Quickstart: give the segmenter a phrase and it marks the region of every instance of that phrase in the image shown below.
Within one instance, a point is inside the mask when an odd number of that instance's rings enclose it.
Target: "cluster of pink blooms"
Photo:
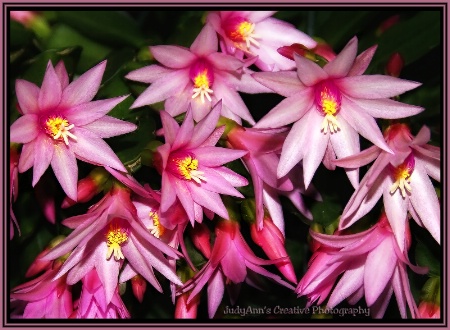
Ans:
[[[132,104],[131,109],[164,102],[164,110],[160,110],[162,142],[153,151],[151,160],[161,179],[158,190],[136,180],[103,139],[133,132],[137,125],[106,115],[129,95],[95,101],[107,63],[103,61],[71,82],[63,62],[48,64],[40,87],[25,80],[17,79],[15,88],[20,116],[10,127],[10,239],[20,230],[20,221],[13,213],[13,202],[17,199],[19,174],[33,168],[32,185],[37,189],[45,178],[44,173],[50,165],[66,196],[63,207],[88,201],[101,191],[98,170],[114,181],[102,198],[85,213],[64,219],[61,224],[73,230],[67,237],[60,237],[38,256],[25,276],[38,276],[12,289],[10,295],[13,318],[131,318],[121,297],[121,288],[127,281],[141,303],[148,283],[162,293],[161,278],[169,281],[176,318],[196,318],[201,292],[206,291],[209,317],[215,316],[227,288],[232,302],[237,300],[242,282],[255,287],[261,275],[299,295],[307,297],[307,305],[318,304],[333,308],[345,300],[353,305],[364,299],[374,318],[382,318],[394,292],[401,317],[439,317],[439,311],[417,306],[411,293],[407,269],[423,275],[429,270],[410,263],[408,255],[412,240],[408,224],[411,218],[440,244],[440,205],[432,179],[440,183],[440,148],[429,144],[430,130],[425,126],[414,136],[406,124],[396,121],[382,132],[376,120],[406,118],[420,113],[424,108],[399,102],[394,98],[421,85],[390,75],[364,75],[376,50],[374,46],[357,55],[358,41],[354,36],[338,55],[293,26],[272,17],[274,12],[252,11],[221,11],[208,13],[205,25],[189,48],[173,45],[150,46],[150,51],[157,63],[129,72],[125,78],[149,85]],[[340,217],[338,230],[331,235],[309,231],[316,246],[305,274],[297,274],[285,247],[285,226],[280,196],[286,196],[306,219],[313,219],[302,198],[306,195],[318,201],[322,198],[311,182],[321,162],[329,171],[342,166],[355,190]],[[251,182],[254,191],[248,219],[252,240],[263,249],[268,259],[258,257],[240,232],[243,222],[229,204],[229,198],[251,200],[239,190]],[[277,93],[285,98],[256,123],[239,93]],[[381,197],[384,209],[379,221],[365,231],[350,234],[345,230],[370,212]],[[188,234],[207,262],[198,270],[191,260],[184,239]],[[93,164],[97,172],[79,181],[77,161]],[[239,159],[248,174],[247,178],[225,166]],[[54,222],[51,198],[44,198],[42,205]],[[304,55],[305,51],[325,59],[324,66]],[[359,135],[374,145],[361,151]],[[189,272],[178,269],[180,259],[185,259]],[[369,169],[360,181],[359,169],[370,164]],[[71,290],[76,283],[81,283],[81,294]],[[215,226],[214,233],[204,223],[205,219]],[[173,118],[182,114],[182,124]]]

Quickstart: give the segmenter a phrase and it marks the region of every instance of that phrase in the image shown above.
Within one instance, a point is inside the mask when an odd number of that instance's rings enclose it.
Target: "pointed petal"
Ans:
[[[164,132],[164,137],[167,143],[171,145],[173,144],[177,135],[179,128],[180,128],[178,124],[174,118],[169,115],[166,111],[160,111],[160,115],[163,128]]]
[[[213,27],[209,24],[205,24],[204,26],[192,44],[190,48],[191,52],[192,52],[198,56],[205,56],[218,51],[218,41],[217,34]]]
[[[83,74],[77,79],[70,83],[64,90],[62,94],[60,107],[67,107],[91,101],[94,97],[99,89],[106,66],[106,60],[101,62]]]
[[[354,98],[367,99],[373,99],[388,98],[396,96],[413,89],[421,85],[420,83],[401,79],[390,76],[380,75],[360,75],[358,76],[352,76],[334,80],[335,83],[340,90],[347,95]]]
[[[55,146],[53,156],[51,160],[51,165],[56,177],[60,183],[64,191],[68,197],[75,201],[77,200],[77,189],[78,169],[76,159],[74,153],[69,149],[64,146]]]
[[[199,165],[210,167],[216,167],[221,166],[232,161],[240,158],[247,154],[248,152],[244,150],[237,150],[225,148],[217,147],[201,147],[193,150],[193,152],[199,161]]]
[[[201,188],[213,192],[220,194],[230,195],[231,196],[243,198],[243,195],[238,191],[224,178],[219,174],[213,170],[206,167],[199,167],[200,171],[204,172],[204,175],[207,179],[207,181],[201,183]]]
[[[229,182],[232,186],[236,187],[240,187],[248,185],[248,180],[244,177],[238,174],[226,167],[222,166],[223,167],[219,167],[209,170],[212,170],[219,174]]]
[[[335,160],[332,162],[337,166],[347,168],[358,168],[366,165],[375,160],[382,150],[376,146],[372,146],[356,154]]]
[[[347,270],[339,281],[331,294],[330,298],[326,307],[333,308],[345,299],[354,293],[362,287],[364,282],[364,275],[365,269],[363,264],[357,266],[353,265]]]
[[[42,84],[39,94],[38,102],[40,110],[46,110],[53,109],[57,107],[61,100],[62,90],[61,83],[55,71],[51,61],[49,61],[46,70]]]
[[[48,167],[53,157],[55,149],[62,148],[66,149],[66,146],[60,145],[62,144],[55,145],[48,137],[43,135],[39,135],[34,146],[34,160],[33,177],[32,186],[34,187],[37,183]]]
[[[176,195],[181,203],[189,219],[192,220],[195,218],[194,215],[194,202],[193,197],[188,187],[188,183],[187,183],[182,180],[176,180],[174,186],[176,194]]]
[[[400,192],[396,191],[391,195],[390,190],[393,183],[392,178],[388,176],[387,180],[388,184],[386,184],[384,189],[383,196],[383,202],[386,214],[387,217],[398,244],[402,251],[403,251],[405,245],[406,227],[407,217],[408,197],[403,198]]]
[[[356,59],[352,67],[348,73],[348,76],[352,76],[361,75],[365,72],[370,63],[377,48],[377,45],[374,45],[366,50],[356,57]]]
[[[161,78],[168,73],[172,72],[172,70],[156,64],[152,64],[130,72],[124,77],[134,81],[145,83],[152,83]]]
[[[252,127],[257,128],[277,128],[300,120],[313,106],[313,89],[305,89],[305,90],[283,100],[276,106],[255,125]]]
[[[224,107],[228,107],[231,111],[244,120],[253,125],[255,122],[247,107],[243,101],[239,93],[232,88],[228,86],[223,81],[217,80],[214,84],[214,90],[215,96],[218,100],[222,99]]]
[[[26,144],[37,138],[40,131],[38,124],[38,116],[33,114],[25,114],[17,119],[10,127],[10,142],[21,143]]]
[[[192,137],[194,129],[194,122],[193,117],[192,110],[189,108],[186,113],[184,120],[177,133],[172,145],[172,150],[176,150],[189,143],[189,142]]]
[[[156,46],[151,46],[150,50],[155,59],[162,64],[167,67],[175,69],[179,69],[184,68],[191,64],[197,57],[196,55],[192,53],[189,49],[184,47],[171,45],[160,45]]]
[[[15,85],[15,89],[18,103],[23,114],[39,113],[39,107],[38,102],[40,89],[34,84],[25,80],[17,79]]]
[[[125,167],[107,143],[106,143],[100,138],[86,129],[79,127],[73,129],[74,134],[78,140],[70,142],[70,149],[82,160],[96,165],[107,166],[111,167],[123,172],[126,172]]]
[[[222,273],[220,270],[216,270],[214,274],[211,277],[208,283],[207,293],[208,297],[208,314],[209,318],[213,318],[223,298],[225,286]]]
[[[204,143],[205,140],[213,133],[215,129],[220,116],[221,111],[222,107],[222,103],[220,100],[211,110],[206,117],[204,117],[201,121],[197,123],[196,128],[194,131],[191,139],[187,146],[187,147],[191,148],[195,148]]]
[[[120,135],[126,134],[131,132],[137,129],[137,126],[135,124],[120,120],[113,117],[107,116],[103,117],[82,127],[94,133],[101,138],[107,138]]]
[[[310,60],[296,54],[294,54],[294,58],[297,65],[297,73],[298,77],[303,84],[307,86],[312,86],[316,84],[321,81],[329,78],[328,74],[317,64]]]
[[[162,172],[161,194],[161,205],[160,203],[161,212],[163,213],[165,212],[172,206],[176,199],[176,192],[173,183],[175,179],[171,175],[166,172]]]
[[[225,219],[229,219],[228,213],[219,195],[219,194],[209,191],[207,191],[196,185],[195,182],[187,185],[190,192],[193,200],[200,205],[212,211],[221,217]]]
[[[278,72],[257,72],[252,74],[252,77],[258,82],[272,90],[276,93],[286,97],[292,96],[305,88],[299,79],[296,72],[292,71],[280,71]]]
[[[55,72],[59,79],[61,86],[62,90],[64,90],[69,84],[69,77],[67,71],[65,67],[64,61],[60,60],[55,67]]]
[[[106,260],[96,263],[96,270],[104,288],[106,303],[109,304],[112,299],[118,284],[119,273],[119,269],[121,265],[121,263],[115,260],[113,256],[108,260]],[[103,248],[104,249],[103,254],[104,252],[106,256],[107,248],[105,244]]]
[[[423,107],[415,106],[399,102],[389,99],[377,99],[373,100],[357,99],[352,100],[359,106],[364,109],[366,113],[375,118],[393,119],[409,117],[417,114],[423,111],[424,109]]]
[[[347,75],[353,64],[355,60],[357,52],[358,42],[356,36],[351,39],[340,53],[331,61],[324,66],[323,69],[330,77],[343,77]]]
[[[241,254],[238,251],[235,245],[231,243],[226,253],[222,259],[220,263],[225,276],[230,279],[234,283],[241,283],[244,281],[247,274],[246,269],[245,260]]]

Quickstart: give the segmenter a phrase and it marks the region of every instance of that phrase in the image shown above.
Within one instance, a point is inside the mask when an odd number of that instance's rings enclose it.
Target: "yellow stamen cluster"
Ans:
[[[193,93],[192,97],[193,99],[200,95],[201,101],[203,104],[205,101],[205,97],[211,102],[211,98],[209,94],[213,94],[213,90],[210,87],[210,82],[207,75],[208,72],[206,68],[205,70],[197,75],[194,79],[194,84],[195,88],[193,89]]]
[[[321,126],[321,131],[327,134],[329,126],[330,133],[334,133],[338,131],[340,127],[335,115],[339,109],[339,105],[337,101],[332,97],[330,95],[327,89],[324,89],[321,93],[321,106],[322,110],[325,115],[324,119]]]
[[[70,129],[74,128],[74,126],[72,123],[71,126],[67,120],[59,116],[50,116],[45,123],[46,127],[46,131],[49,135],[53,137],[54,140],[63,140],[67,146],[69,143],[68,137],[73,138],[71,139],[77,140],[76,136],[69,132]]]
[[[197,171],[198,165],[198,160],[189,156],[188,156],[181,160],[177,160],[176,164],[181,175],[187,180],[191,180],[191,179],[198,183],[201,183],[201,179],[202,180],[206,182],[206,178],[202,175],[205,173],[201,171]]]
[[[399,189],[403,198],[405,198],[407,194],[407,192],[405,191],[411,192],[412,189],[410,185],[411,169],[405,166],[401,165],[395,171],[394,178],[395,176],[396,180],[395,183],[391,186],[390,193],[392,194],[398,189]]]
[[[106,259],[110,258],[113,253],[116,260],[124,259],[124,256],[121,250],[121,245],[127,241],[128,235],[127,231],[118,225],[111,224],[108,231],[106,235],[107,244],[108,248]]]
[[[157,238],[161,237],[164,233],[165,231],[165,227],[162,226],[159,220],[159,216],[157,212],[155,211],[151,211],[149,214],[150,217],[153,221],[153,229],[151,230],[151,234],[155,236]]]
[[[230,33],[230,39],[234,40],[235,41],[242,40],[246,42],[246,46],[248,50],[252,44],[258,47],[260,43],[254,38],[260,38],[260,36],[254,33],[255,25],[256,24],[245,21],[238,25],[236,30],[235,31]]]

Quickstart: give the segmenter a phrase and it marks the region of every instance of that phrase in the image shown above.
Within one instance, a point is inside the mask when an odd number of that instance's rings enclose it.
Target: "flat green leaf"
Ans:
[[[140,47],[145,45],[145,40],[135,21],[130,16],[123,12],[113,11],[75,11],[57,11],[58,20],[72,27],[82,34],[90,38],[111,46],[129,46]]]
[[[33,37],[33,35],[31,31],[27,29],[21,24],[15,21],[10,20],[9,30],[10,36],[9,41],[10,49],[12,50],[16,50],[23,47],[27,46],[32,41]]]

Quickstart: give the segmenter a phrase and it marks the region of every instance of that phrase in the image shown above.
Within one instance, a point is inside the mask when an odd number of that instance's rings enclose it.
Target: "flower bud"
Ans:
[[[376,31],[376,36],[380,36],[389,29],[393,26],[399,21],[400,17],[400,15],[393,15],[382,22],[379,26]]]
[[[138,274],[132,278],[131,279],[132,290],[134,295],[141,304],[146,290],[147,284],[146,280],[140,275]]]
[[[399,78],[402,68],[403,70],[404,64],[404,60],[400,53],[396,52],[390,56],[385,68],[385,73],[388,75]]]
[[[205,257],[209,259],[211,255],[211,251],[210,238],[211,233],[206,225],[202,223],[195,223],[195,225],[190,231],[191,238],[194,245]]]
[[[418,318],[427,319],[439,319],[440,317],[440,306],[432,302],[423,301],[419,303],[418,310]]]
[[[195,319],[197,316],[197,311],[200,300],[199,293],[188,303],[188,299],[192,291],[189,291],[182,294],[176,298],[175,314],[174,317],[176,319]]]

